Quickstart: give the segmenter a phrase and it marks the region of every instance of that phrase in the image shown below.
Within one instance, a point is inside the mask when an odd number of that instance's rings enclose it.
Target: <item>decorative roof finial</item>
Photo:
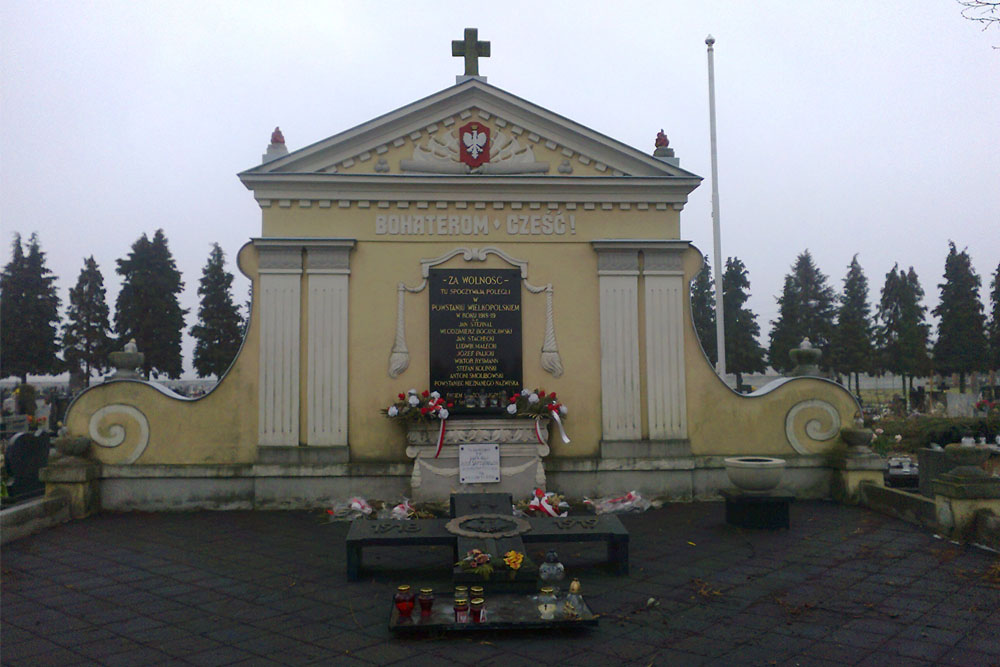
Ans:
[[[285,144],[285,139],[279,127],[276,126],[270,137],[270,143],[262,157],[262,163],[266,163],[284,156],[288,154],[288,150]]]
[[[656,136],[653,156],[658,158],[674,166],[679,166],[679,161],[676,157],[673,149],[669,148],[669,140],[662,128]]]

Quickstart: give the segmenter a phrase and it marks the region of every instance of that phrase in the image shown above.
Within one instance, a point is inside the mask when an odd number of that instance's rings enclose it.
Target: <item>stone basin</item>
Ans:
[[[725,458],[724,463],[729,481],[741,491],[752,493],[768,493],[777,487],[782,479],[786,464],[785,459],[763,456],[742,456]]]

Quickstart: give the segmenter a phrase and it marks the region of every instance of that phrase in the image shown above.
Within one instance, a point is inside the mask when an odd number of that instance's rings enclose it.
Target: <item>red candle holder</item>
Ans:
[[[418,601],[422,615],[429,615],[431,612],[435,598],[431,588],[422,588],[418,597]]]
[[[394,602],[400,617],[406,618],[410,617],[414,607],[414,600],[415,596],[411,590],[409,585],[401,585],[397,587],[397,592],[394,597]]]

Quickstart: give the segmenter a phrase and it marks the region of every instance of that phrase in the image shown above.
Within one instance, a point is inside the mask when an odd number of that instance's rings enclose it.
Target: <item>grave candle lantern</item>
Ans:
[[[409,585],[401,585],[397,587],[397,592],[394,597],[394,602],[400,616],[409,618],[414,607],[414,595]]]
[[[422,588],[418,597],[421,613],[423,615],[429,615],[432,609],[434,598],[433,590],[430,588]]]

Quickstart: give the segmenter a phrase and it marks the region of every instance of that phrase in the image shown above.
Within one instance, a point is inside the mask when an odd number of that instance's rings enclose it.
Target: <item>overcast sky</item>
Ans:
[[[681,235],[712,254],[706,35],[714,34],[723,256],[739,256],[749,269],[753,295],[749,303],[766,333],[777,314],[775,299],[797,254],[808,248],[837,291],[855,252],[869,278],[874,302],[892,264],[915,268],[933,308],[950,239],[970,253],[985,290],[1000,261],[1000,54],[1000,28],[985,30],[964,19],[953,0],[732,2],[179,2],[4,2],[0,3],[0,217],[3,265],[9,261],[12,235],[38,233],[65,302],[86,257],[92,253],[103,271],[112,309],[120,284],[113,268],[139,236],[163,228],[186,283],[187,328],[196,321],[198,283],[212,243],[219,241],[231,266],[242,243],[260,233],[260,209],[235,174],[258,163],[274,127],[280,124],[290,150],[301,148],[454,84],[463,63],[450,55],[450,42],[470,26],[491,43],[492,55],[479,66],[490,83],[646,152],[652,150],[655,134],[662,126],[684,167],[706,178],[681,215]],[[246,281],[238,276],[237,299],[245,300]],[[190,369],[192,344],[187,338],[184,363]]]

